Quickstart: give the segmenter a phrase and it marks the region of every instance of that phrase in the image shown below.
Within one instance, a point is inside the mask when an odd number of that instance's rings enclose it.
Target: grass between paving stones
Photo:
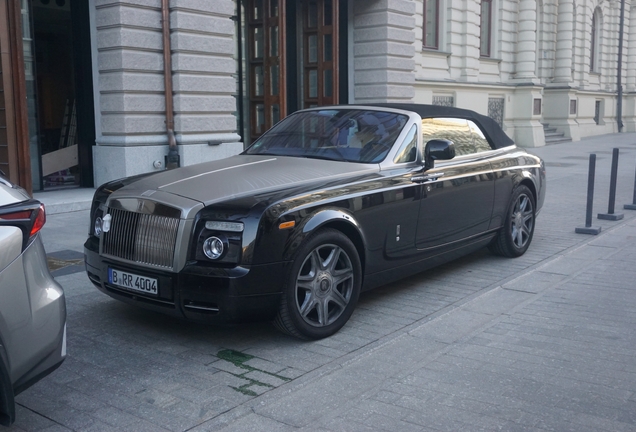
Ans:
[[[232,375],[248,380],[250,382],[239,387],[229,386],[233,389],[248,396],[258,396],[257,393],[248,388],[254,384],[272,389],[276,387],[273,385],[261,382],[252,378],[245,376],[249,372],[257,371],[271,376],[286,382],[292,381],[291,379],[247,365],[246,362],[254,358],[254,356],[230,349],[225,349],[218,352],[216,356],[220,359],[227,361],[246,371],[240,374],[232,373]]]

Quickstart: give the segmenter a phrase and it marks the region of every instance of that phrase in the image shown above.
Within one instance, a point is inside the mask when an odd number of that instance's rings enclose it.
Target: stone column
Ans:
[[[511,82],[518,85],[515,90],[512,105],[514,138],[518,145],[525,147],[539,147],[545,145],[545,138],[543,128],[540,122],[541,114],[533,112],[536,99],[541,103],[542,97],[542,88],[536,75],[537,53],[536,39],[537,33],[537,0],[521,0],[519,4],[517,42],[515,64],[515,74]]]
[[[166,128],[163,64],[162,15],[160,0],[133,1],[123,0],[91,0],[94,22],[97,107],[96,114],[97,131],[96,144],[93,153],[95,185],[114,179],[164,169],[164,157],[168,151]],[[216,159],[240,152],[242,148],[233,113],[236,109],[235,99],[236,43],[233,16],[235,8],[234,0],[195,1],[191,0],[170,0],[170,8],[175,129],[182,166]]]
[[[628,9],[626,4],[625,24],[629,29],[629,33],[627,38],[626,73],[626,80],[625,84],[626,88],[623,101],[623,120],[625,132],[636,132],[636,5]]]
[[[469,1],[464,3],[463,19],[464,23],[463,33],[463,65],[460,80],[469,82],[477,80],[479,75],[480,59],[480,5],[480,1]],[[491,11],[491,16],[494,16],[495,11]],[[494,2],[491,6],[493,8]]]
[[[576,113],[571,111],[571,101],[577,101],[577,92],[572,87],[573,82],[572,75],[573,53],[572,42],[573,36],[574,4],[573,0],[559,0],[558,7],[557,34],[555,70],[552,82],[545,87],[543,93],[543,106],[542,121],[561,132],[574,141],[580,140],[579,126],[576,120]]]
[[[243,146],[237,133],[237,121],[234,113],[237,109],[236,97],[237,87],[236,77],[237,61],[235,57],[237,46],[235,23],[232,18],[235,12],[235,0],[198,1],[190,0],[170,0],[171,12],[171,38],[173,77],[175,131],[180,150],[182,165],[189,165],[230,156],[242,152]]]
[[[384,102],[412,102],[415,95],[414,87],[415,81],[415,51],[414,47],[415,35],[415,3],[409,0],[379,0],[375,1],[356,1],[353,5],[354,32],[353,36],[354,74],[353,78],[354,98],[352,102],[361,103]]]
[[[625,24],[629,26],[629,33],[627,41],[626,69],[627,73],[626,80],[626,90],[629,92],[636,92],[636,7],[632,7],[629,12],[629,14],[626,14]]]
[[[556,58],[554,78],[554,82],[565,83],[570,83],[572,80],[572,69],[573,53],[572,49],[573,27],[573,15],[574,7],[573,0],[559,0],[558,7],[557,41],[556,48]]]
[[[531,81],[537,80],[535,72],[537,59],[536,38],[537,5],[536,0],[521,0],[519,6],[519,24],[517,48],[516,59],[516,68],[515,79]]]

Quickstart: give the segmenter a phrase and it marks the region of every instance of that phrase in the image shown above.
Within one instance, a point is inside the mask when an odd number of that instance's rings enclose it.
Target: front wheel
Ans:
[[[530,245],[533,236],[535,225],[535,217],[534,196],[528,187],[521,185],[514,190],[511,199],[504,224],[497,235],[490,247],[491,251],[496,254],[507,257],[518,257],[524,254]]]
[[[332,229],[324,229],[309,238],[296,252],[290,273],[287,278],[278,313],[273,324],[281,331],[303,339],[321,339],[336,333],[348,320],[353,312],[359,296],[362,276],[360,260],[356,249],[352,242],[342,232]]]

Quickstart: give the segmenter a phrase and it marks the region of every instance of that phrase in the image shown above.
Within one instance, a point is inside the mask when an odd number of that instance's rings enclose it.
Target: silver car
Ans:
[[[44,206],[38,201],[30,198],[25,190],[12,184],[0,175],[0,424],[9,426],[15,419],[14,396],[27,388],[60,366],[66,355],[66,309],[63,289],[53,278],[48,269],[45,251],[39,233],[46,220]]]

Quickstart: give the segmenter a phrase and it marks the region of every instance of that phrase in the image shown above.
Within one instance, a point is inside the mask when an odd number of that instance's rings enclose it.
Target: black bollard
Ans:
[[[622,214],[615,214],[614,212],[616,191],[617,173],[618,165],[619,149],[615,147],[613,150],[611,171],[610,186],[610,191],[608,207],[608,212],[605,214],[598,213],[598,218],[601,219],[615,221],[623,219],[624,215]]]
[[[586,214],[586,223],[585,227],[579,227],[575,228],[575,233],[589,234],[596,235],[601,232],[601,227],[595,228],[591,228],[592,214],[593,202],[594,186],[595,170],[596,158],[596,154],[590,154],[589,162],[588,179],[587,201]]]
[[[625,204],[623,209],[636,210],[636,176],[635,174],[634,186],[633,199],[632,204]]]

